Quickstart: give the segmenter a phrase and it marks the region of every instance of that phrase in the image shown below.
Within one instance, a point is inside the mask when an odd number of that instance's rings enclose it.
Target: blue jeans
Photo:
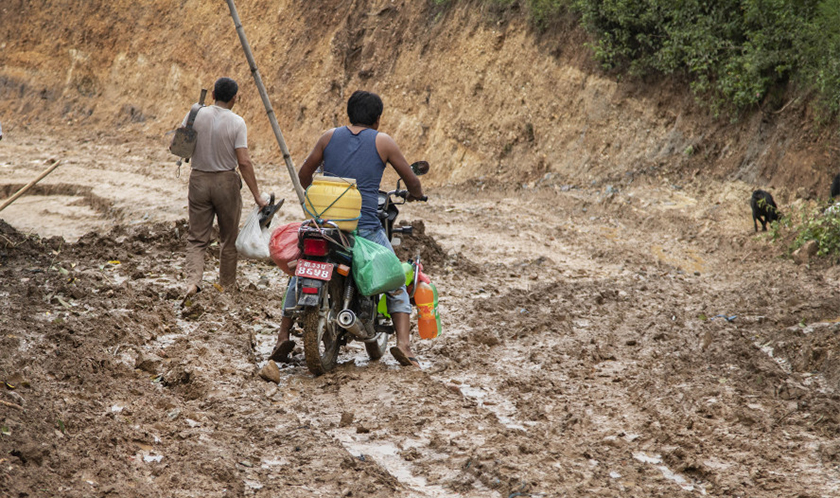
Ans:
[[[411,313],[411,307],[409,297],[404,283],[400,288],[386,293],[386,303],[389,314],[398,313]],[[377,229],[368,229],[364,228],[358,229],[358,235],[366,239],[393,250],[393,248],[387,238],[384,229],[381,227]],[[282,314],[287,317],[286,309],[294,308],[297,304],[295,293],[296,285],[296,277],[291,277],[285,294]]]

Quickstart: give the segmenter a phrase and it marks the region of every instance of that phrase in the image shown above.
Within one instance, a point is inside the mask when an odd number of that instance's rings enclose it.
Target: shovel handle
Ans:
[[[36,178],[20,189],[15,194],[0,205],[0,212],[16,200],[37,183],[58,167],[62,160],[58,160]]]

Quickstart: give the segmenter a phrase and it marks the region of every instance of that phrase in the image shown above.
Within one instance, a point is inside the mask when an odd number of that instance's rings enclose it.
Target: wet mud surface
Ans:
[[[182,308],[185,184],[152,143],[91,145],[82,140],[64,150],[66,165],[44,180],[42,188],[0,214],[0,302],[4,308],[0,329],[0,467],[0,496],[368,496],[372,497],[651,496],[837,496],[840,492],[840,422],[837,269],[829,264],[796,265],[773,243],[752,231],[747,184],[713,182],[696,177],[681,186],[662,178],[642,177],[624,185],[541,185],[535,188],[486,187],[477,183],[429,188],[429,203],[405,205],[400,218],[416,227],[398,249],[404,258],[419,253],[440,294],[444,334],[428,342],[413,338],[423,371],[401,368],[390,355],[371,363],[358,342],[344,349],[336,370],[315,378],[305,368],[300,340],[289,364],[279,364],[280,383],[267,382],[258,375],[274,343],[286,278],[275,266],[241,260],[238,293],[209,286]],[[37,138],[7,145],[0,162],[0,185],[20,185],[46,167],[51,141]],[[257,173],[265,189],[291,195],[280,168]],[[210,250],[205,280],[215,282],[217,260]],[[280,218],[293,221],[300,215],[288,202]],[[97,163],[101,156],[126,158],[117,165]]]

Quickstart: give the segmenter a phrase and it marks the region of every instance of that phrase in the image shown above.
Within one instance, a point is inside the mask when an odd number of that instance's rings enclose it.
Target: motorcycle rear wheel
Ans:
[[[384,332],[379,332],[374,342],[365,342],[364,345],[370,360],[375,361],[381,359],[387,349],[387,345],[390,335]]]
[[[335,281],[330,281],[324,290],[324,295],[321,309],[315,308],[309,308],[302,315],[303,340],[306,365],[311,373],[318,376],[331,371],[336,365],[340,345],[339,334],[339,327],[335,322],[335,317],[339,311],[340,303],[332,296],[340,296],[341,286]]]

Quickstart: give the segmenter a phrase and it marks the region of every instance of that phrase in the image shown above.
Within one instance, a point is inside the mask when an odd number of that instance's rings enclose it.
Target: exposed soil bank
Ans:
[[[284,0],[279,2],[240,2],[239,13],[294,160],[299,164],[322,129],[344,124],[346,97],[361,87],[381,93],[387,105],[382,127],[402,144],[408,156],[441,165],[426,181],[442,184],[480,178],[512,184],[553,178],[567,184],[607,179],[613,182],[651,171],[681,177],[698,174],[774,187],[786,198],[826,195],[839,160],[834,128],[814,128],[808,103],[785,95],[768,98],[760,110],[732,124],[711,118],[684,90],[659,81],[620,81],[599,71],[583,45],[587,38],[572,24],[557,26],[545,33],[535,33],[518,11],[500,11],[474,2],[455,2],[447,7],[428,2],[377,0],[346,3]],[[237,109],[250,124],[251,150],[263,165],[283,164],[225,3],[188,0],[176,5],[160,0],[93,0],[85,2],[9,0],[3,4],[0,22],[0,115],[8,134],[43,125],[159,137],[174,127],[200,92],[222,74],[236,78],[242,85],[243,100]]]

